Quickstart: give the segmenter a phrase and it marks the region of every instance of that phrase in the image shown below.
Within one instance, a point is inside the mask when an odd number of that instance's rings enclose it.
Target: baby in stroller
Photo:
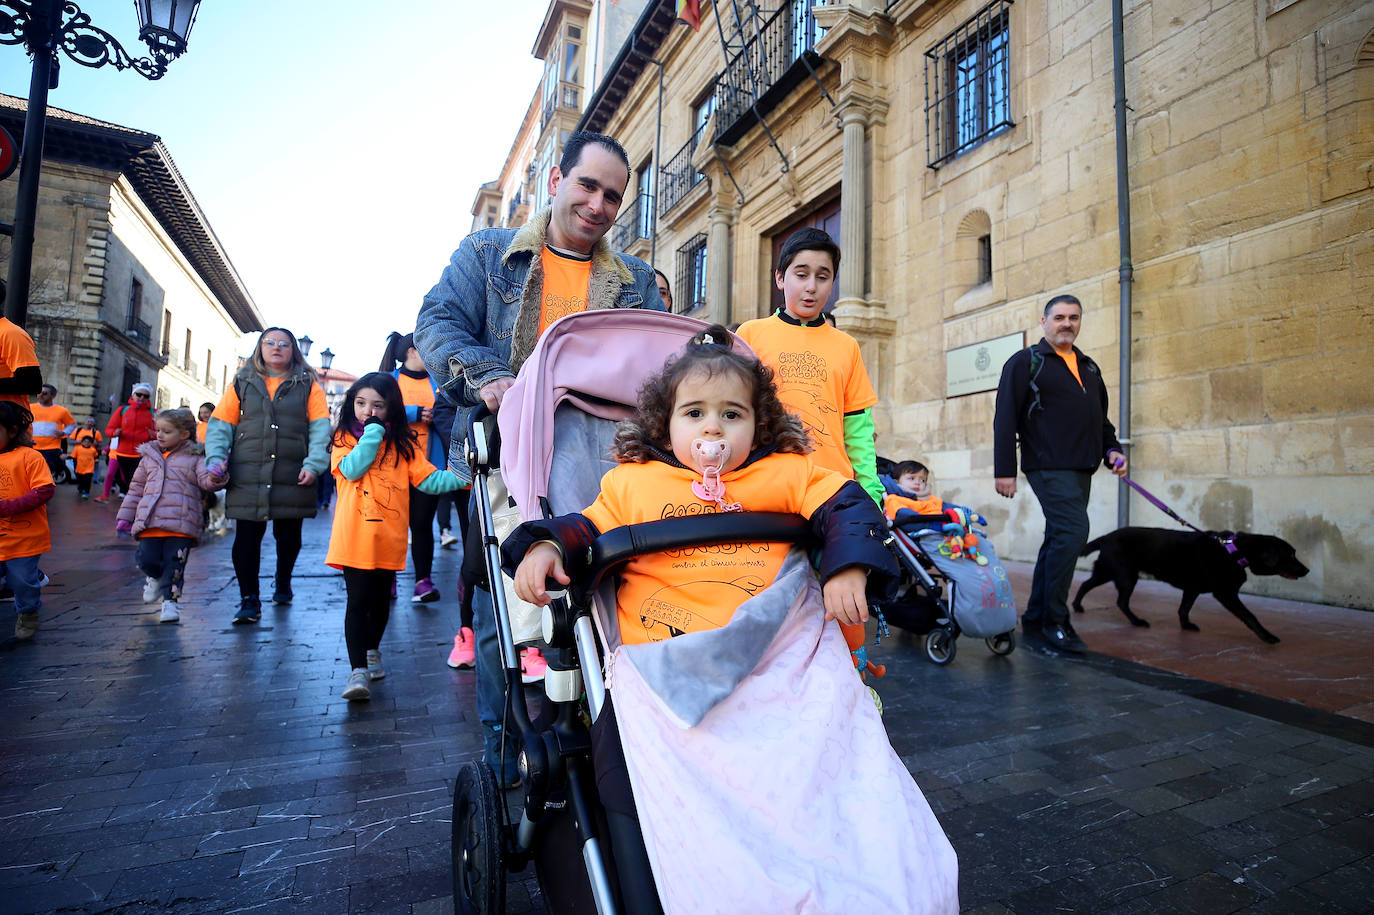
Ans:
[[[592,728],[593,761],[601,803],[622,829],[611,829],[617,866],[650,869],[657,887],[626,907],[638,911],[837,911],[878,906],[891,911],[956,911],[957,869],[954,852],[921,793],[888,742],[876,710],[857,676],[835,619],[856,624],[867,619],[869,579],[879,588],[898,571],[885,545],[885,523],[859,485],[811,463],[803,427],[778,402],[771,370],[731,349],[731,335],[717,324],[704,332],[641,389],[638,413],[617,432],[613,455],[621,463],[605,475],[594,503],[580,513],[523,523],[503,544],[502,558],[521,599],[547,605],[550,580],[566,586],[582,571],[591,541],[610,529],[679,515],[761,511],[801,514],[822,544],[818,583],[805,554],[784,543],[742,542],[639,555],[623,568],[607,630],[607,700]]]
[[[967,507],[946,502],[933,495],[929,483],[929,469],[920,462],[909,460],[896,463],[891,476],[880,477],[885,489],[884,511],[888,519],[901,528],[912,533],[925,529],[938,530],[946,536],[940,550],[942,554],[954,558],[966,556],[980,565],[987,565],[988,561],[978,549],[979,538],[972,528],[974,524],[987,526],[986,518]],[[940,520],[932,520],[928,516],[940,516]]]

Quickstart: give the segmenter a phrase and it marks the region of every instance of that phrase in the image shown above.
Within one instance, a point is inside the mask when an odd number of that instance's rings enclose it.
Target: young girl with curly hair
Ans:
[[[683,515],[738,511],[788,512],[805,516],[824,545],[820,568],[826,618],[857,624],[867,619],[866,582],[871,572],[877,580],[896,575],[895,563],[884,545],[886,523],[872,500],[856,482],[813,464],[801,422],[786,411],[777,397],[771,369],[732,350],[730,333],[717,324],[691,340],[684,352],[641,388],[637,415],[620,425],[612,454],[621,463],[604,475],[597,499],[584,512],[522,524],[503,544],[503,561],[521,599],[547,605],[546,578],[567,584],[585,560],[586,546],[602,532],[625,525]],[[725,543],[638,556],[623,568],[616,596],[621,645],[660,641],[726,626],[741,604],[772,583],[792,546],[784,542]],[[601,800],[614,821],[634,822],[635,806],[610,698],[593,727],[593,756]],[[623,849],[617,842],[615,856],[642,857],[643,849]],[[613,840],[635,830],[612,826]]]

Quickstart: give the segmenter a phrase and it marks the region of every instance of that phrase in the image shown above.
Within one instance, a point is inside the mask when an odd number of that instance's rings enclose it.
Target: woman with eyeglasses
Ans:
[[[133,385],[128,403],[115,411],[105,431],[105,435],[113,442],[117,438],[113,450],[116,463],[115,483],[121,492],[126,492],[141,459],[138,448],[155,437],[155,427],[152,408],[152,387],[146,383],[140,382]],[[108,495],[103,495],[94,500],[98,502],[108,501]]]
[[[292,332],[272,326],[261,334],[253,355],[228,388],[208,421],[205,444],[207,467],[229,475],[225,513],[237,523],[232,556],[241,599],[233,624],[256,623],[260,618],[259,574],[262,541],[271,520],[277,556],[273,603],[286,604],[292,601],[291,575],[300,550],[303,519],[316,515],[316,479],[329,468],[328,446],[330,423],[325,393],[304,358]]]

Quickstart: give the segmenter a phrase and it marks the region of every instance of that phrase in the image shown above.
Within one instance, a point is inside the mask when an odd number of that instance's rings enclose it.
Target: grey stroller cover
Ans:
[[[962,632],[976,638],[990,638],[1014,630],[1018,621],[1014,596],[1007,574],[989,539],[979,535],[979,550],[988,560],[986,567],[966,558],[953,558],[939,553],[943,537],[939,531],[925,530],[914,537],[924,553],[942,574],[954,584],[951,605],[951,611]]]

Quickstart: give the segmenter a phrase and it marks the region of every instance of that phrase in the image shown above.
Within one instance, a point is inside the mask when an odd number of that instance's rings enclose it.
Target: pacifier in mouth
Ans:
[[[698,468],[702,473],[702,480],[692,482],[692,490],[695,496],[705,502],[717,505],[721,511],[739,510],[738,503],[726,503],[725,498],[725,485],[720,477],[730,456],[730,444],[722,439],[712,440],[697,438],[692,442],[691,453]]]

